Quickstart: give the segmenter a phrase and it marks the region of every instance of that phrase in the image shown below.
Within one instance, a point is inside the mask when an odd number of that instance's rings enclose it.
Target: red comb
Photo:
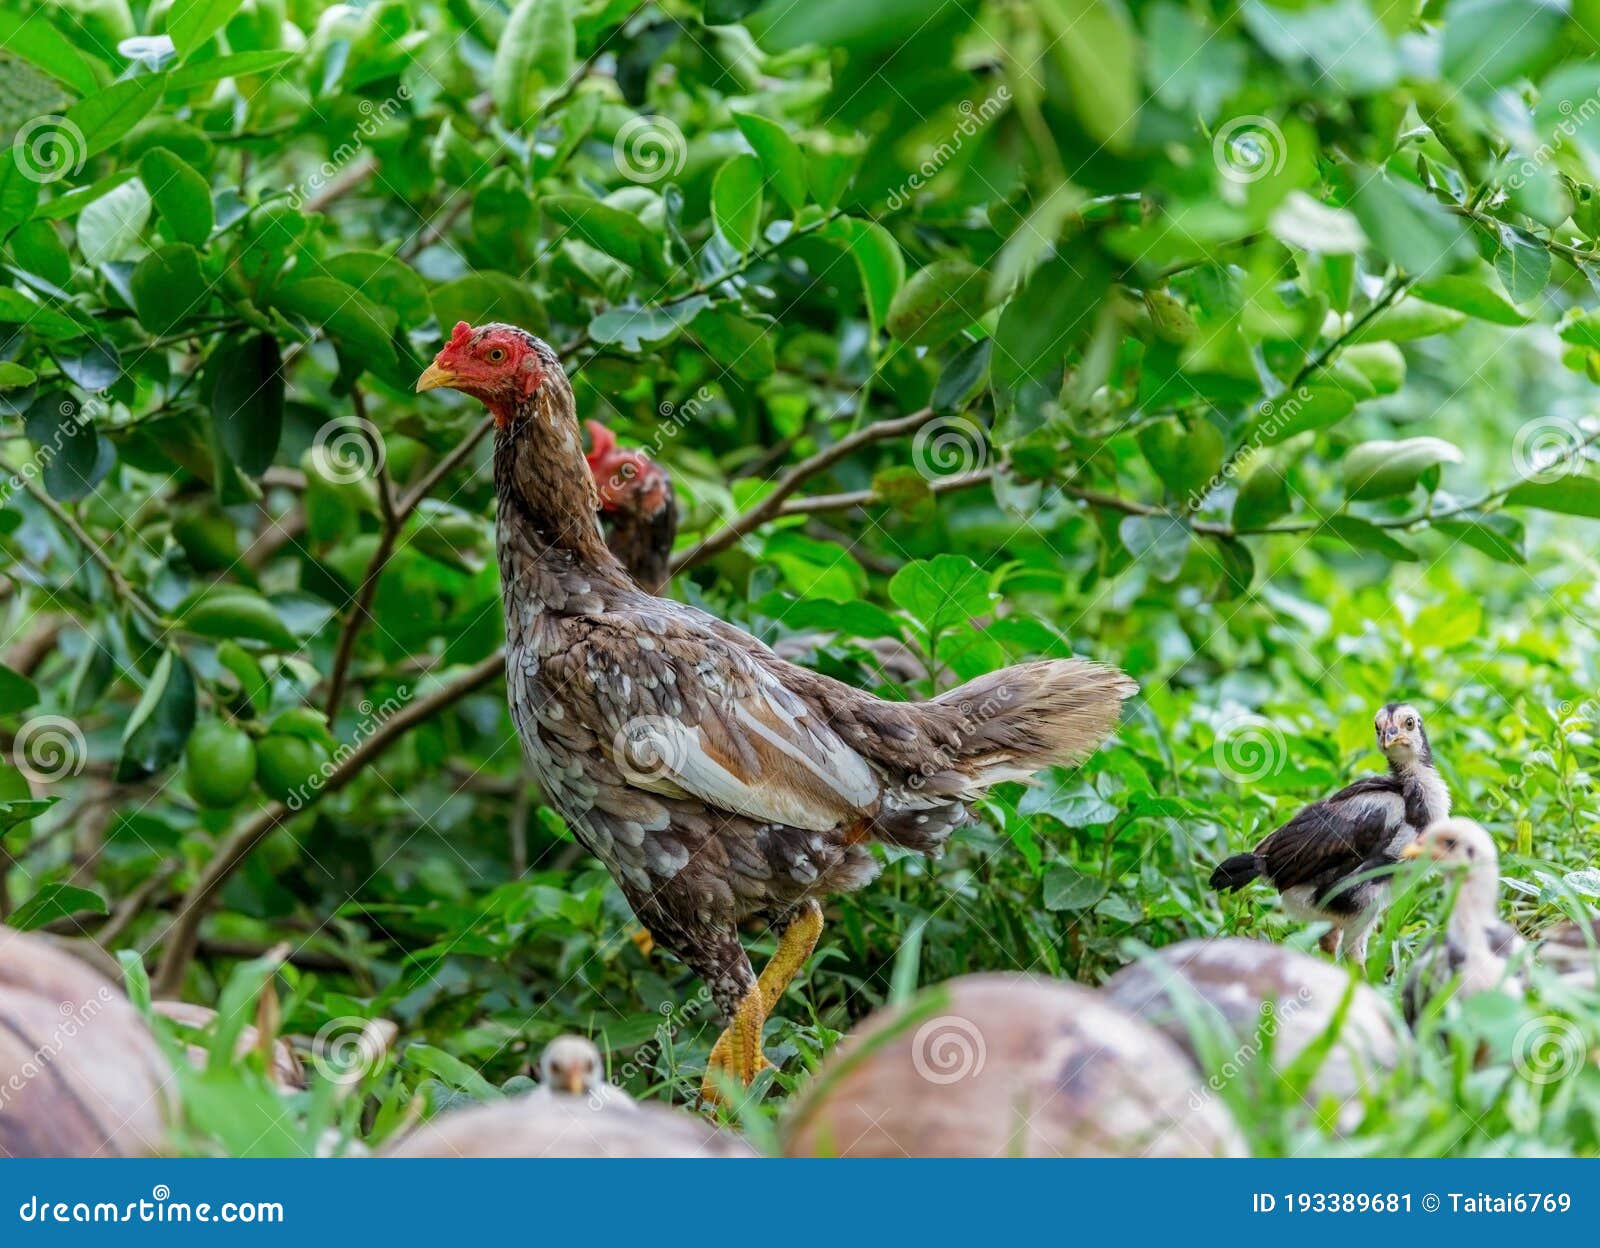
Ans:
[[[458,321],[455,326],[450,341],[450,345],[458,347],[464,345],[470,338],[472,334],[472,328],[466,321]]]
[[[606,426],[596,420],[590,420],[585,423],[590,435],[592,449],[586,457],[592,465],[603,461],[616,450],[616,439],[614,433]]]

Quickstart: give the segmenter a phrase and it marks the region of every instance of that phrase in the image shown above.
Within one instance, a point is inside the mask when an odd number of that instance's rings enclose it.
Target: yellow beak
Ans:
[[[568,1093],[574,1095],[580,1095],[585,1091],[583,1074],[576,1070],[571,1070],[564,1073],[562,1083]]]
[[[430,364],[417,379],[415,391],[419,393],[439,388],[447,388],[453,386],[455,381],[455,375],[435,362]]]
[[[1405,846],[1400,853],[1400,857],[1405,860],[1414,860],[1423,856],[1424,851],[1419,841],[1413,841]]]

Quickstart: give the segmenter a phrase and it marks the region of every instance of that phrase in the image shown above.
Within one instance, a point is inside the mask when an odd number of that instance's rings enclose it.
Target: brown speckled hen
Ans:
[[[706,1090],[713,1097],[719,1071],[749,1085],[765,1063],[759,1046],[765,1018],[815,946],[822,926],[821,897],[865,885],[878,871],[873,841],[936,856],[985,788],[1083,758],[1114,728],[1134,683],[1117,670],[1081,660],[1038,661],[992,673],[926,703],[889,703],[781,659],[756,639],[694,607],[650,595],[632,580],[601,537],[595,485],[586,465],[570,387],[552,348],[518,327],[459,324],[416,388],[451,387],[482,400],[494,416],[499,558],[506,623],[508,696],[524,752],[547,800],[563,812],[581,843],[604,862],[635,912],[659,943],[702,976],[728,1025],[711,1052]],[[740,942],[737,925],[746,918],[767,921],[780,936],[778,951],[758,979]]]
[[[608,546],[639,586],[651,594],[658,593],[669,579],[671,555],[678,528],[678,514],[674,490],[669,475],[642,451],[619,449],[615,435],[605,425],[593,420],[586,422],[592,446],[586,457],[599,499],[602,527]]]

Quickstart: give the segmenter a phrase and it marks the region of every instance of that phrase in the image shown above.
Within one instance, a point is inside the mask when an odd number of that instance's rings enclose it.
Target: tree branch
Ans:
[[[747,534],[778,515],[785,501],[809,479],[823,472],[854,451],[864,446],[915,431],[934,417],[935,413],[930,406],[910,414],[874,423],[852,432],[793,466],[780,476],[773,489],[759,502],[674,560],[671,569],[674,574],[722,551]]]

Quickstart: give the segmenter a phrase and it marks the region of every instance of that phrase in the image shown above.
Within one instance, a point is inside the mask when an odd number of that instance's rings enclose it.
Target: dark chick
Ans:
[[[1389,774],[1365,778],[1304,809],[1261,841],[1253,851],[1225,859],[1210,876],[1211,887],[1231,892],[1262,876],[1279,891],[1291,916],[1311,921],[1328,921],[1332,926],[1321,942],[1326,953],[1337,954],[1343,941],[1346,956],[1360,963],[1365,960],[1369,930],[1387,900],[1390,870],[1421,829],[1449,814],[1451,798],[1434,762],[1420,712],[1408,703],[1391,703],[1378,712],[1374,726],[1379,747],[1389,762]]]
[[[1117,670],[1077,659],[1034,662],[991,673],[928,702],[888,702],[783,660],[750,635],[696,608],[646,593],[607,547],[594,518],[601,503],[584,454],[570,385],[552,349],[512,325],[461,325],[417,383],[418,390],[451,387],[484,401],[497,425],[494,458],[509,700],[524,752],[547,800],[563,812],[579,841],[604,863],[656,943],[685,961],[705,982],[728,1027],[711,1051],[710,1070],[749,1085],[762,1067],[762,1024],[815,945],[822,927],[821,899],[868,884],[880,867],[872,842],[935,856],[989,786],[1083,759],[1114,729],[1134,683]],[[779,935],[778,951],[758,979],[740,942],[738,925],[747,919],[765,923]]]
[[[586,422],[591,446],[586,458],[596,488],[607,545],[642,589],[657,594],[670,577],[671,555],[678,528],[678,513],[672,481],[665,471],[641,451],[619,449],[615,435],[605,425],[593,420]]]

